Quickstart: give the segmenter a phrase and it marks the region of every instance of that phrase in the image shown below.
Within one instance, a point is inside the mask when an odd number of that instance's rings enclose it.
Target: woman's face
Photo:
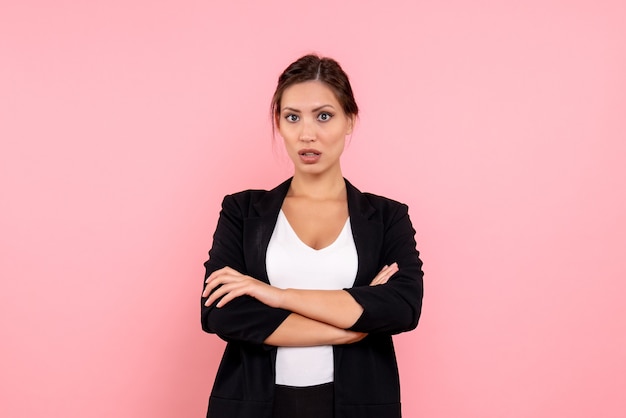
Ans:
[[[324,82],[314,81],[308,81],[292,85],[285,90],[281,98],[281,107],[277,122],[280,134],[283,138],[287,152],[294,164],[296,172],[312,174],[321,174],[340,169],[340,157],[343,151],[345,143],[345,137],[352,132],[355,117],[345,114],[333,91]]]

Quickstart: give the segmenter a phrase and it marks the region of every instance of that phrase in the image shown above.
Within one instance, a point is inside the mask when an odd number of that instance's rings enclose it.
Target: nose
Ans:
[[[299,140],[305,142],[312,142],[316,140],[316,134],[315,127],[314,123],[303,121],[302,125],[302,128],[299,136]]]

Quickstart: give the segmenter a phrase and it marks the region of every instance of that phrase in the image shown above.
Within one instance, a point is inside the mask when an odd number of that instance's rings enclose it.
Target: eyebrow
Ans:
[[[334,108],[335,107],[330,104],[324,104],[324,105],[317,107],[313,109],[312,110],[313,113],[323,109],[327,107],[334,109]],[[287,111],[291,111],[296,113],[300,113],[301,111],[298,109],[297,109],[290,107],[284,107],[281,112]]]

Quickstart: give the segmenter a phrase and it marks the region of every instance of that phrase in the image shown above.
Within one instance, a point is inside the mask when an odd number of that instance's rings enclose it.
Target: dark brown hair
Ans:
[[[347,74],[343,70],[338,62],[330,58],[310,54],[302,57],[289,65],[279,77],[277,86],[271,102],[272,126],[274,128],[280,115],[282,95],[287,88],[295,84],[310,81],[320,81],[327,85],[334,93],[344,112],[348,116],[358,116],[358,109]]]

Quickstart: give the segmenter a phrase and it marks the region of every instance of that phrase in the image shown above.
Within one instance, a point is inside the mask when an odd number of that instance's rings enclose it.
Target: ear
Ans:
[[[280,128],[280,119],[281,119],[279,114],[274,113],[273,117],[274,119],[274,125],[276,128]]]
[[[348,117],[347,115],[348,121],[348,129],[346,133],[346,135],[348,135],[352,134],[353,131],[356,123],[356,115],[349,115]]]

